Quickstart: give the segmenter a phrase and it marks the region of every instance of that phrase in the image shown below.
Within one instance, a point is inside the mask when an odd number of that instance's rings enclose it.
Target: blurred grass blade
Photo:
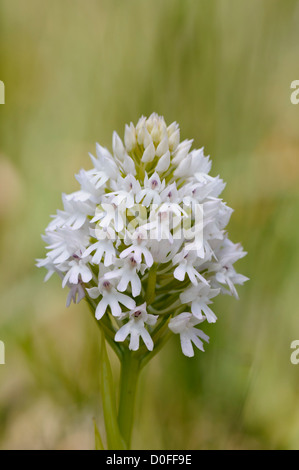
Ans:
[[[95,441],[95,450],[105,450],[101,436],[97,426],[96,421],[97,420],[93,419],[94,423]]]

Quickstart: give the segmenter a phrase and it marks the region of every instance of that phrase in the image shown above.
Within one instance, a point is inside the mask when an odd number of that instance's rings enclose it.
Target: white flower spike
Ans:
[[[163,118],[154,113],[149,118],[141,117],[136,126],[132,123],[125,126],[124,141],[114,131],[111,152],[97,143],[96,156],[90,155],[93,167],[89,170],[80,170],[76,178],[80,186],[79,190],[71,194],[62,196],[63,210],[59,210],[46,229],[44,237],[48,251],[45,260],[37,260],[37,266],[47,268],[46,280],[55,272],[61,277],[63,285],[69,289],[67,304],[79,302],[85,297],[110,343],[123,352],[128,348],[144,357],[172,333],[179,334],[183,353],[190,358],[194,355],[193,344],[203,351],[203,341],[210,339],[196,326],[205,321],[213,323],[218,319],[210,307],[213,298],[222,294],[238,295],[235,286],[243,283],[248,279],[235,271],[234,263],[246,255],[240,245],[229,240],[226,230],[232,211],[219,196],[226,185],[219,176],[210,176],[211,161],[204,153],[204,148],[191,150],[193,140],[180,141],[180,128],[175,122],[167,126]]]

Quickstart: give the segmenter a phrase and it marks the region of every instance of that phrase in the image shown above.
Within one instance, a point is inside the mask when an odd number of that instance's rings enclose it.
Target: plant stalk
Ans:
[[[135,404],[136,392],[139,374],[141,366],[140,358],[133,352],[127,349],[124,353],[121,365],[120,390],[119,402],[118,421],[121,434],[126,443],[128,449],[130,449],[131,443],[131,437],[134,418]]]

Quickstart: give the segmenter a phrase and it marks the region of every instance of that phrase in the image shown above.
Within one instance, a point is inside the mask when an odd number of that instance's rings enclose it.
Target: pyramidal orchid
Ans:
[[[204,352],[204,343],[210,339],[198,326],[204,327],[204,322],[214,323],[218,318],[211,307],[212,299],[221,294],[237,295],[236,286],[248,279],[235,271],[234,263],[246,255],[240,244],[234,244],[228,237],[226,230],[232,211],[220,197],[225,185],[221,178],[210,176],[211,162],[202,149],[192,149],[192,140],[180,141],[180,131],[177,122],[167,126],[163,118],[154,113],[148,118],[142,116],[136,125],[125,125],[124,142],[114,131],[111,152],[97,143],[95,156],[90,154],[93,168],[81,171],[75,176],[79,184],[78,191],[62,197],[63,207],[52,219],[43,236],[47,246],[47,257],[37,261],[37,266],[47,268],[47,279],[56,272],[62,280],[62,286],[68,289],[67,305],[85,299],[102,332],[101,375],[102,396],[108,449],[129,448],[133,422],[136,385],[139,371],[160,349],[172,335],[178,336],[183,354],[189,357],[194,356],[194,347]],[[112,378],[105,340],[109,343],[121,361],[120,396],[118,411],[116,408]],[[98,448],[104,448],[96,428]]]

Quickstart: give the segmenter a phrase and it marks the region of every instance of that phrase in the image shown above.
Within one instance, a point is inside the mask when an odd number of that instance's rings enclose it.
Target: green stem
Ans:
[[[128,449],[130,449],[131,437],[134,417],[135,399],[138,379],[140,368],[140,360],[133,351],[128,350],[124,353],[121,365],[120,392],[119,403],[118,421],[121,434],[126,443]]]
[[[100,382],[102,399],[104,416],[108,447],[109,450],[121,450],[126,449],[126,445],[121,435],[118,424],[113,381],[111,367],[106,348],[105,337],[104,333],[102,333],[101,344],[101,355]]]

